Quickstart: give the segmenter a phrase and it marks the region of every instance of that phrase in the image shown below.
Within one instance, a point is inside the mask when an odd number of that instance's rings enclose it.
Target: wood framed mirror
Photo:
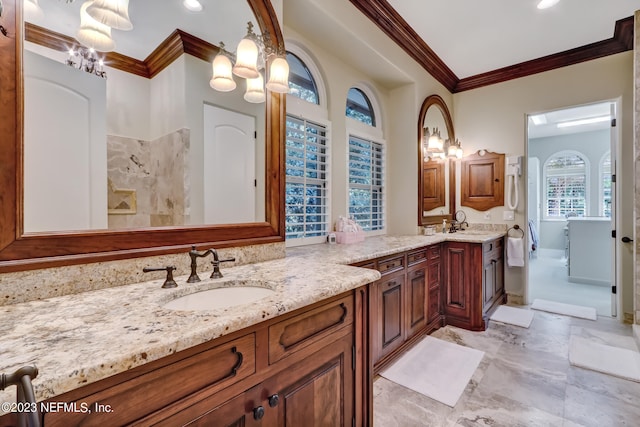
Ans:
[[[284,134],[285,96],[267,91],[265,124],[264,171],[264,221],[228,224],[129,228],[114,230],[109,229],[44,232],[25,232],[24,225],[24,175],[24,80],[23,55],[25,27],[23,20],[23,2],[19,0],[4,0],[1,20],[8,33],[6,37],[0,35],[0,49],[2,60],[0,64],[0,103],[2,110],[0,117],[0,151],[2,155],[0,166],[0,272],[6,272],[155,255],[187,251],[192,244],[204,247],[225,247],[280,242],[284,242]],[[246,0],[261,33],[270,35],[272,42],[283,48],[284,40],[274,9],[269,0]]]
[[[455,210],[456,191],[455,174],[455,162],[448,159],[432,159],[427,154],[425,144],[426,128],[433,132],[435,128],[439,130],[441,139],[455,141],[455,137],[452,119],[444,100],[439,95],[431,95],[425,99],[421,107],[418,120],[418,226],[441,224],[443,219],[450,221]]]

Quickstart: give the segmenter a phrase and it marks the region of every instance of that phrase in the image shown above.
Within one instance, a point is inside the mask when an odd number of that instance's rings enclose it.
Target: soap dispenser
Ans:
[[[446,232],[446,226],[447,220],[445,219],[443,219],[442,228],[442,233],[445,234]]]

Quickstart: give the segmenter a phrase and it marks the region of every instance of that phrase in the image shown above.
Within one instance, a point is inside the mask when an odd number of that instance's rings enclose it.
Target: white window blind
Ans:
[[[286,127],[286,177],[285,200],[285,226],[287,239],[293,239],[324,236],[328,231],[328,197],[327,193],[328,175],[328,159],[327,132],[324,126],[287,114]]]
[[[611,158],[610,153],[603,159],[601,166],[601,199],[602,201],[600,214],[606,217],[611,217],[611,205],[612,201],[611,194],[612,188],[611,165]]]
[[[569,216],[586,216],[586,198],[587,190],[586,167],[584,159],[580,156],[576,154],[563,154],[561,155],[556,155],[547,162],[545,167],[546,181],[546,209],[545,216],[549,218],[565,218]]]
[[[383,191],[384,179],[384,161],[383,146],[378,143],[355,137],[349,136],[349,215],[367,231],[384,230],[384,195]]]

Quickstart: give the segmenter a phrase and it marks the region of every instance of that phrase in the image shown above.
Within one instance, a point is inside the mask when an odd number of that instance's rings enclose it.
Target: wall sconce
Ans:
[[[457,138],[454,142],[449,139],[445,141],[441,138],[440,133],[437,127],[434,127],[432,133],[429,132],[429,127],[424,127],[422,141],[424,159],[462,158],[463,154],[460,141]]]
[[[269,68],[269,79],[266,85],[266,89],[279,93],[287,93],[289,89],[288,81],[289,67],[283,52],[272,44],[269,34],[265,33],[262,37],[253,33],[253,23],[247,22],[247,35],[239,42],[235,55],[225,49],[224,43],[220,42],[220,50],[212,62],[213,75],[210,81],[210,85],[213,89],[225,92],[234,90],[236,86],[233,75],[247,79],[247,90],[243,98],[249,102],[256,103],[265,102],[264,79],[260,70],[264,69],[265,74]]]
[[[106,72],[103,68],[104,65],[103,60],[97,57],[95,49],[82,47],[78,47],[76,50],[72,49],[69,50],[69,56],[65,63],[72,67],[98,76],[106,79]]]

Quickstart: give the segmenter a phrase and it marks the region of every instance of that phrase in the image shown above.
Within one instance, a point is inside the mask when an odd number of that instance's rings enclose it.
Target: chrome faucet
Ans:
[[[235,258],[234,257],[226,259],[220,260],[217,253],[216,249],[212,249],[208,250],[213,254],[214,259],[212,262],[214,269],[210,277],[211,278],[222,278],[223,276],[221,272],[220,271],[220,263],[225,262],[234,262]]]

